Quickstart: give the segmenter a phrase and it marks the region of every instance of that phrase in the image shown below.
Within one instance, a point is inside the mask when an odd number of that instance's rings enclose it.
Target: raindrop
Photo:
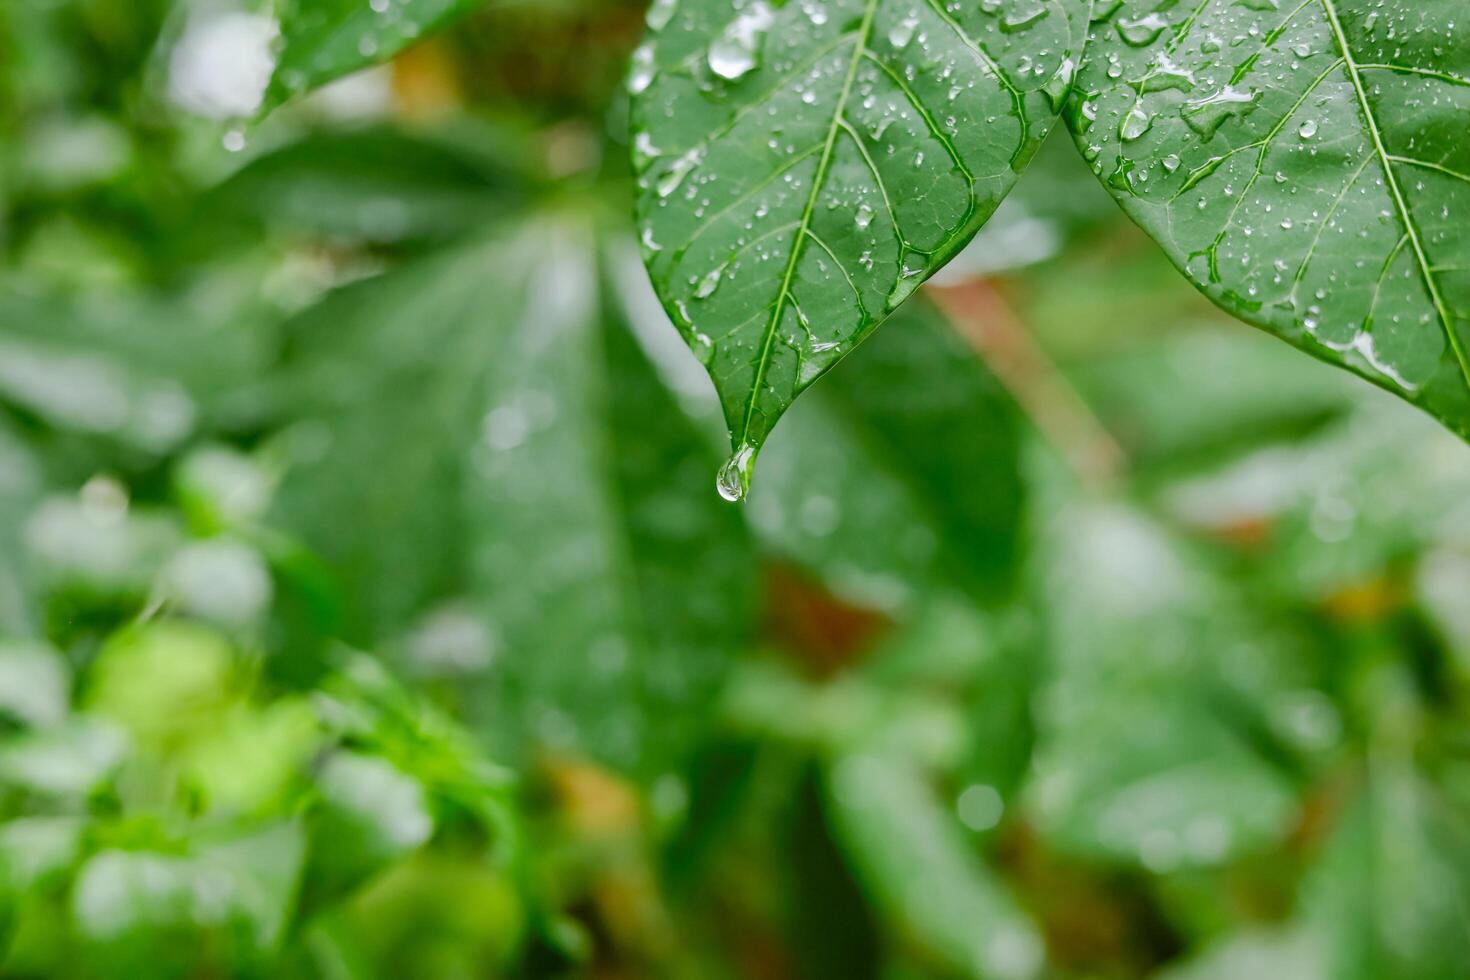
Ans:
[[[1142,17],[1119,20],[1116,25],[1118,33],[1125,43],[1134,47],[1145,47],[1155,42],[1169,24],[1160,13],[1152,13]]]
[[[717,489],[722,498],[730,502],[741,502],[748,492],[755,456],[755,448],[747,443],[743,443],[730,459],[722,466],[717,477]]]
[[[759,65],[759,50],[765,35],[774,22],[774,15],[770,6],[762,0],[734,20],[710,47],[708,53],[709,67],[715,74],[729,81],[740,80]]]

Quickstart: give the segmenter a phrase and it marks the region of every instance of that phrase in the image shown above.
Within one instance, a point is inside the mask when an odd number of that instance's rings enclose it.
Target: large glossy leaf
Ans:
[[[603,309],[593,235],[579,223],[554,221],[505,240],[468,246],[336,294],[298,323],[297,386],[305,445],[321,435],[321,454],[289,477],[282,491],[282,515],[332,563],[358,601],[350,616],[354,638],[402,637],[410,665],[457,677],[466,711],[495,734],[634,767],[678,744],[682,721],[697,717],[746,625],[749,560],[741,524],[707,489],[714,457],[661,387],[623,323]]]
[[[778,4],[759,0],[663,0],[651,11],[652,37],[636,54],[633,68],[635,163],[641,180],[638,211],[647,263],[659,296],[717,384],[736,456],[721,485],[729,497],[744,495],[755,456],[780,417],[798,394],[841,359],[965,244],[995,209],[1045,136],[1071,80],[1089,4],[1080,0],[1008,0],[960,5],[934,0],[842,0]]]
[[[1082,151],[1131,216],[1155,237],[1192,281],[1224,308],[1325,360],[1347,367],[1430,411],[1462,436],[1470,436],[1470,149],[1463,126],[1470,109],[1470,21],[1460,0],[1207,0],[1201,3],[1115,0],[1101,5],[1069,118]]]
[[[362,68],[388,60],[404,48],[486,2],[482,0],[278,0],[281,43],[276,66],[266,97],[266,109]]]

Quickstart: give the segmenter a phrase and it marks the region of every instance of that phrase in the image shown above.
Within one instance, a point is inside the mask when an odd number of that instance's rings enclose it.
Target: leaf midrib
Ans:
[[[1457,333],[1441,292],[1397,176],[1391,157],[1383,141],[1376,117],[1360,75],[1359,66],[1349,45],[1333,0],[1320,0],[1343,57],[1348,76],[1355,92],[1375,150],[1385,174],[1385,178],[1414,253],[1421,273],[1448,341],[1456,355],[1466,385],[1470,388],[1470,356]]]
[[[800,259],[804,252],[812,218],[830,168],[831,161],[861,60],[868,49],[878,6],[880,0],[868,0],[863,21],[856,38],[854,50],[834,113],[822,154],[793,244],[774,309],[764,334],[761,351],[748,398],[740,435],[741,445],[749,444],[750,429],[765,380],[777,331],[788,302],[791,285]]]

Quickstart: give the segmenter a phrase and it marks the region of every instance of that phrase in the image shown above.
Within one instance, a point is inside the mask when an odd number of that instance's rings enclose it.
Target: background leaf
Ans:
[[[368,66],[386,61],[409,45],[483,4],[486,0],[304,0],[278,0],[278,13],[281,36],[276,66],[265,99],[265,109]]]
[[[325,454],[295,472],[283,486],[282,513],[338,567],[358,577],[352,592],[370,600],[352,610],[353,635],[401,637],[406,657],[427,673],[468,678],[463,708],[503,738],[587,752],[631,768],[678,745],[680,719],[696,717],[719,676],[749,606],[749,560],[738,515],[727,511],[707,488],[714,460],[656,382],[626,326],[602,305],[601,270],[591,230],[574,222],[549,218],[512,239],[474,245],[332,297],[300,322],[300,389],[324,426]],[[463,624],[460,648],[440,649],[433,638],[451,622]],[[408,559],[430,540],[444,560],[410,569]],[[381,529],[371,540],[359,534],[366,525]],[[692,576],[702,588],[681,589]]]

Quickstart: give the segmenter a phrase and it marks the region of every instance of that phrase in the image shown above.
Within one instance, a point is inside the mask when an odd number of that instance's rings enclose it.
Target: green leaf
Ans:
[[[446,238],[482,226],[505,208],[515,189],[515,169],[502,158],[515,148],[498,146],[483,150],[442,137],[404,133],[386,127],[343,131],[320,131],[252,160],[214,190],[202,208],[201,220],[213,224],[220,220],[218,209],[256,217],[274,230],[296,232],[338,239],[391,242]]]
[[[833,827],[871,899],[901,934],[909,937],[957,976],[1007,979],[1036,977],[1045,958],[1040,935],[1002,885],[966,844],[957,821],[944,811],[920,773],[901,760],[876,754],[850,754],[836,761],[829,776]]]
[[[1470,101],[1470,23],[1459,0],[1245,0],[1239,3],[1159,4],[1152,0],[1129,0],[1102,5],[1069,117],[1079,146],[1128,213],[1159,242],[1192,282],[1223,308],[1323,359],[1346,367],[1427,410],[1462,436],[1470,436],[1470,150],[1462,135]]]
[[[363,68],[389,60],[401,50],[482,5],[487,0],[277,0],[281,39],[276,66],[264,101],[264,110]]]
[[[1463,979],[1470,956],[1470,930],[1466,929],[1465,910],[1470,900],[1470,829],[1463,808],[1426,783],[1408,764],[1407,755],[1376,747],[1365,790],[1346,807],[1339,826],[1303,886],[1302,911],[1311,931],[1321,942],[1329,964],[1324,974],[1338,980],[1454,980]]]
[[[706,490],[715,459],[652,373],[624,323],[603,308],[596,241],[582,222],[556,218],[498,241],[465,247],[336,294],[298,323],[297,391],[306,450],[319,455],[290,473],[281,490],[281,513],[337,568],[357,599],[353,637],[399,639],[410,667],[456,678],[468,713],[513,751],[535,744],[591,754],[629,768],[676,750],[686,727],[698,719],[733,650],[750,628],[750,559],[741,520]]]
[[[28,578],[23,567],[23,527],[41,491],[42,481],[40,465],[28,447],[6,427],[0,426],[0,636],[29,636],[34,628],[30,607]]]
[[[1270,710],[1286,703],[1304,684],[1301,653],[1256,624],[1239,598],[1144,516],[1118,506],[1077,505],[1061,511],[1052,530],[1059,543],[1048,548],[1045,601],[1052,610],[1053,675],[1036,706],[1040,735],[1031,797],[1039,828],[1050,844],[1065,852],[1142,866],[1156,872],[1212,866],[1278,841],[1290,828],[1296,804],[1289,775],[1256,749]]]
[[[842,0],[819,4],[688,0],[656,4],[650,14],[654,34],[635,56],[631,79],[636,166],[640,179],[638,213],[646,261],[660,298],[715,380],[736,454],[721,484],[728,497],[746,492],[755,456],[792,400],[859,343],[922,283],[959,251],[997,207],[1050,128],[1079,56],[1088,4],[1077,0],[1020,0],[1003,4]]]

